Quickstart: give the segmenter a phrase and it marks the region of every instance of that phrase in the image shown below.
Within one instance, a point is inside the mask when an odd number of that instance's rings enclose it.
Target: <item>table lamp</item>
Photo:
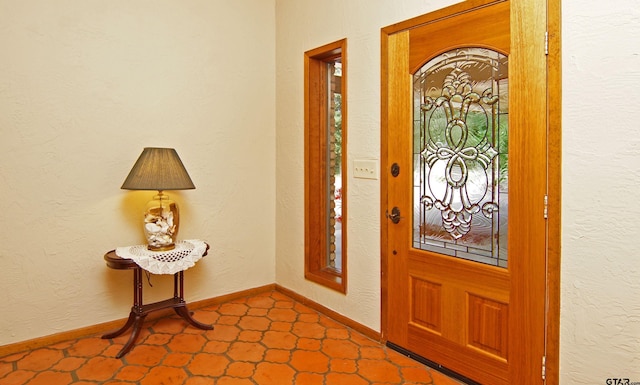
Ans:
[[[147,239],[148,249],[154,251],[165,251],[174,249],[179,226],[179,212],[178,205],[162,192],[166,190],[173,190],[196,189],[175,149],[171,148],[160,148],[146,147],[134,165],[121,188],[129,190],[158,190],[158,194],[147,204],[144,216],[144,232]]]

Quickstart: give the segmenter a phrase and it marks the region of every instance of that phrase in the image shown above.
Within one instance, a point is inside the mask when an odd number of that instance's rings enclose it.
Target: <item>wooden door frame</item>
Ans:
[[[560,281],[561,251],[561,130],[561,0],[547,0],[547,42],[548,46],[547,63],[548,129],[547,134],[547,190],[548,200],[546,282],[545,359],[545,375],[547,384],[559,384],[560,297],[561,293]],[[381,192],[380,220],[381,228],[381,337],[383,342],[387,342],[388,294],[388,257],[387,253],[389,221],[386,216],[388,207],[389,160],[387,146],[389,142],[388,123],[388,110],[390,106],[388,99],[388,40],[391,35],[417,26],[442,20],[459,13],[463,10],[468,11],[487,6],[505,0],[468,0],[463,2],[383,28],[381,32]],[[516,3],[521,0],[509,0]]]

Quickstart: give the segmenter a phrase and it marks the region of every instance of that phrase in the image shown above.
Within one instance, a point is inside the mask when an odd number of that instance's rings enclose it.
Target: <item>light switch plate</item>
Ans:
[[[378,179],[378,165],[377,160],[354,160],[353,165],[353,174],[354,178],[374,179]]]

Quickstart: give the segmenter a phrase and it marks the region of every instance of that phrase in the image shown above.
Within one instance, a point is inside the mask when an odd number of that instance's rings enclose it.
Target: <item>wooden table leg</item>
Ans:
[[[133,346],[139,335],[143,324],[147,314],[136,314],[135,319],[133,325],[133,329],[131,334],[127,342],[119,352],[116,356],[116,358],[120,358],[129,352]]]
[[[136,314],[135,313],[132,308],[132,310],[129,315],[129,317],[125,324],[121,328],[103,335],[101,339],[111,339],[117,337],[121,335],[133,325],[136,318]]]
[[[110,339],[121,335],[132,327],[133,329],[128,340],[116,356],[117,358],[121,358],[131,350],[137,339],[141,331],[145,319],[148,313],[162,309],[173,308],[176,313],[194,327],[205,330],[212,330],[214,325],[204,324],[194,319],[184,300],[184,274],[182,270],[174,275],[174,297],[166,300],[144,305],[143,302],[143,284],[142,269],[138,266],[132,269],[134,274],[133,287],[133,304],[129,317],[124,325],[115,331],[106,334],[101,337],[104,339]]]
[[[198,321],[193,318],[191,313],[188,309],[185,303],[180,306],[174,307],[175,312],[193,326],[200,329],[207,330],[211,330],[214,328],[213,325],[205,324]]]
[[[180,271],[174,275],[174,298],[179,298],[179,305],[175,306],[174,309],[175,312],[193,326],[200,329],[207,330],[212,330],[214,325],[205,324],[200,322],[196,320],[192,317],[192,313],[188,309],[185,301],[184,300],[184,272]]]
[[[138,337],[147,314],[142,306],[143,295],[142,268],[137,268],[133,269],[134,278],[133,283],[133,305],[128,318],[124,326],[115,331],[106,334],[101,337],[104,339],[110,339],[121,335],[133,326],[132,332],[127,342],[116,356],[116,358],[120,358],[129,352]]]

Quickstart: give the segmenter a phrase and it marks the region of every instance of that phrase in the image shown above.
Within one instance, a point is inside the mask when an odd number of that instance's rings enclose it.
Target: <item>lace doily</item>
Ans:
[[[140,245],[121,247],[115,248],[116,255],[122,258],[131,259],[143,269],[154,274],[174,274],[194,266],[197,261],[201,259],[207,249],[206,242],[199,240],[185,240],[181,241],[176,241],[174,250],[162,251],[152,251],[147,249],[147,245]]]

